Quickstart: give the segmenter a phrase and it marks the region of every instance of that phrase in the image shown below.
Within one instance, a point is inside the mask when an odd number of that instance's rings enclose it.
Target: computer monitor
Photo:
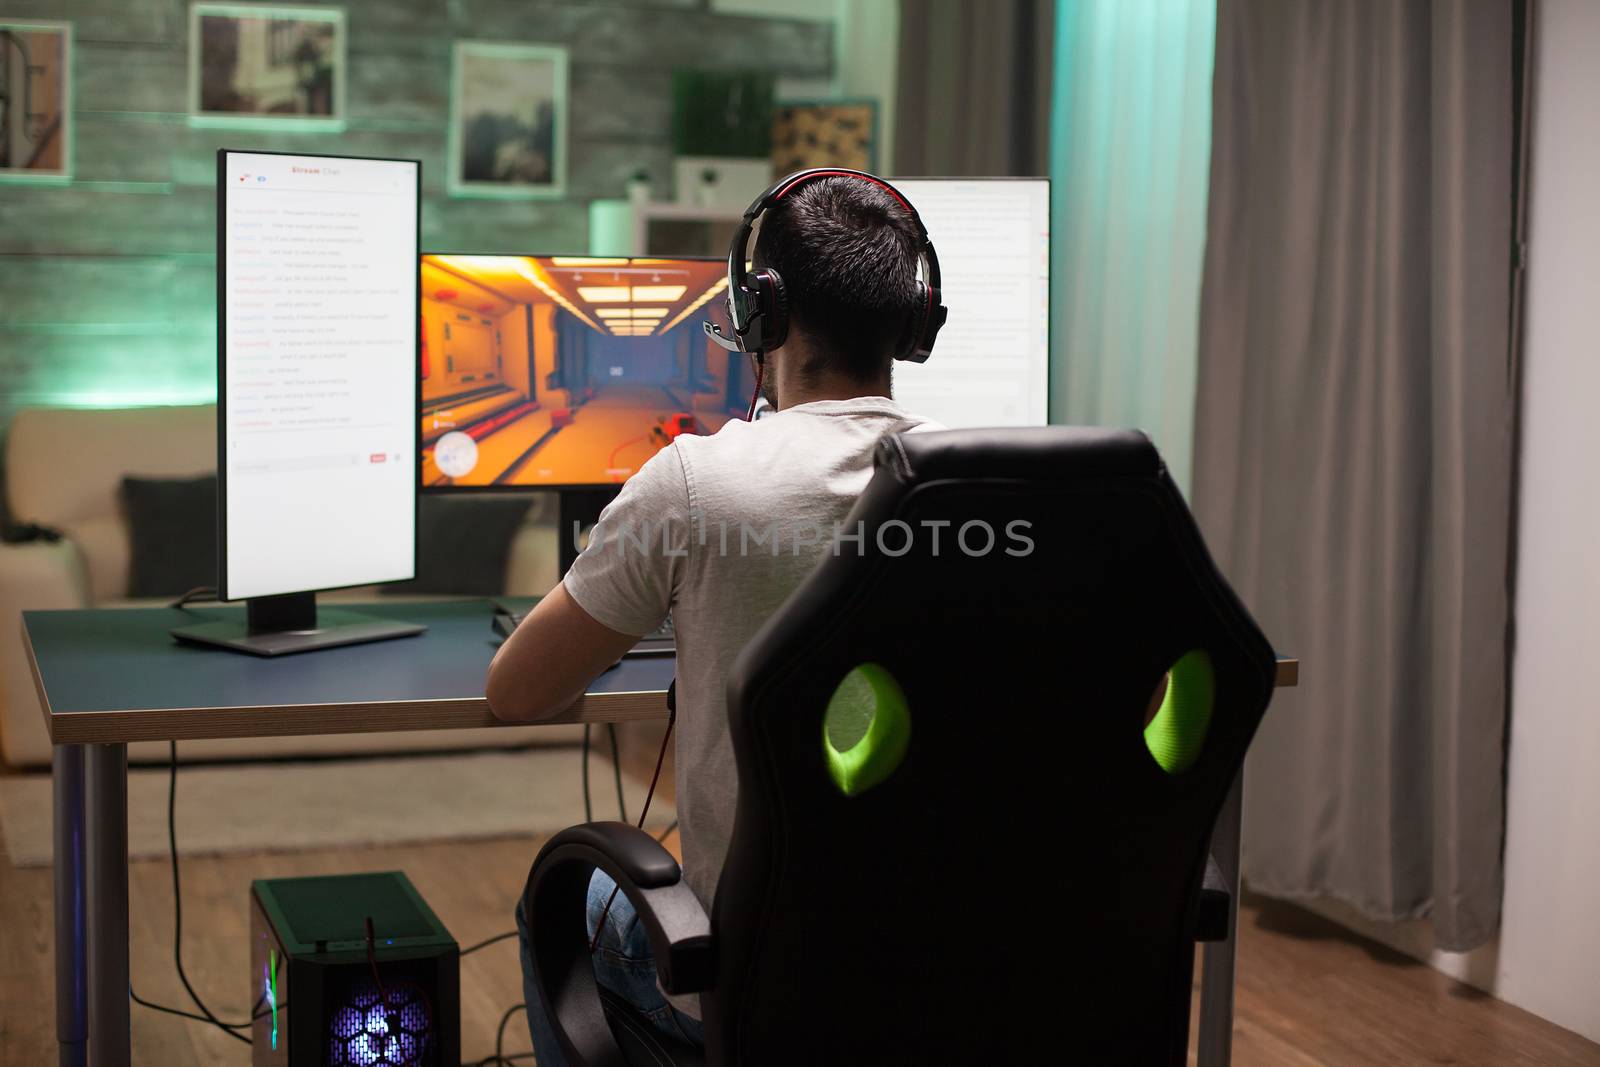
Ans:
[[[745,411],[753,384],[747,357],[727,352],[704,337],[701,322],[708,319],[727,329],[725,262],[718,259],[429,254],[421,257],[422,313],[421,483],[424,490],[591,489],[617,486],[681,432],[710,433]],[[939,252],[949,319],[927,364],[895,363],[894,396],[908,408],[951,428],[1044,425],[1048,415],[1049,183],[1047,179],[908,179],[895,182],[917,207]]]
[[[220,621],[174,631],[182,638],[270,654],[417,632],[422,628],[333,612],[316,613],[314,591],[410,579],[416,570],[418,280],[420,162],[222,150],[217,157],[219,598],[248,600],[247,624]]]
[[[700,325],[707,316],[725,322],[726,265],[714,259],[429,254],[421,257],[421,484],[424,490],[613,489],[680,433],[711,433],[744,411],[753,384],[746,356],[731,355],[706,339]]]
[[[950,314],[927,364],[895,363],[894,398],[908,408],[950,428],[1045,425],[1048,419],[1050,187],[1048,179],[893,179],[918,210],[940,259],[943,300]]]

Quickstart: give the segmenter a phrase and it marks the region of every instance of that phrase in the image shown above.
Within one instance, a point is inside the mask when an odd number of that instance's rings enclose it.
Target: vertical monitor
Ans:
[[[943,300],[950,314],[927,364],[895,363],[894,398],[912,411],[952,428],[1045,425],[1048,420],[1048,353],[1050,204],[1048,179],[894,179],[894,184],[916,206],[940,259]]]
[[[722,260],[652,258],[428,254],[420,259],[422,338],[420,373],[421,484],[425,490],[570,489],[617,486],[681,433],[710,434],[745,411],[752,386],[748,357],[730,354],[706,338],[700,324],[708,317],[728,325],[725,315],[726,266]]]
[[[411,161],[225,151],[218,156],[219,463],[221,522],[219,595],[225,599],[255,598],[409,579],[415,574],[419,304],[418,281],[420,163]]]

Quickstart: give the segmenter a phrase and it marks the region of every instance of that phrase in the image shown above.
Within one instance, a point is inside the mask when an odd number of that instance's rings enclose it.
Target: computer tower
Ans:
[[[402,872],[387,872],[253,881],[251,888],[251,939],[252,1063],[257,1067],[447,1067],[459,1065],[459,946]],[[366,925],[370,917],[374,935],[369,949]]]

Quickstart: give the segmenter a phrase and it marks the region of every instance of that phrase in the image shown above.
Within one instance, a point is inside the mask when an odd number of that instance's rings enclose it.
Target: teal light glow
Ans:
[[[208,386],[174,387],[161,390],[88,390],[49,392],[25,392],[13,394],[15,405],[21,407],[49,407],[87,409],[115,409],[135,407],[192,405],[216,402],[215,382]]]
[[[277,966],[275,949],[269,949],[269,960],[264,973],[264,985],[263,992],[271,1010],[271,1049],[276,1050],[278,1046],[278,1015]]]
[[[1209,170],[1215,0],[1061,0],[1057,5],[1051,148],[1053,251],[1051,416],[1056,422],[1140,427],[1151,435],[1180,486],[1188,487],[1191,464],[1199,302]]]
[[[176,322],[144,324],[59,323],[0,324],[0,363],[17,353],[31,352],[40,357],[32,365],[24,361],[17,379],[5,393],[5,406],[13,410],[26,407],[50,407],[94,409],[199,404],[215,402],[217,380],[215,330],[185,318]]]

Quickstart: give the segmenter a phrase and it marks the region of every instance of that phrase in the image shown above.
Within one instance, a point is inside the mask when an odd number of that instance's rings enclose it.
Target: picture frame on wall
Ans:
[[[565,48],[543,44],[461,41],[454,44],[451,80],[447,190],[453,197],[556,198],[566,195],[568,161],[568,54]]]
[[[343,8],[244,3],[195,3],[190,6],[188,93],[190,125],[214,127],[338,132],[345,128],[347,70],[345,13]]]
[[[72,86],[73,36],[70,22],[0,18],[0,182],[59,184],[72,181],[74,141]]]
[[[869,98],[825,101],[797,101],[777,104],[774,112],[772,127],[772,161],[774,174],[781,175],[813,167],[839,166],[872,172],[877,169],[877,103]]]

